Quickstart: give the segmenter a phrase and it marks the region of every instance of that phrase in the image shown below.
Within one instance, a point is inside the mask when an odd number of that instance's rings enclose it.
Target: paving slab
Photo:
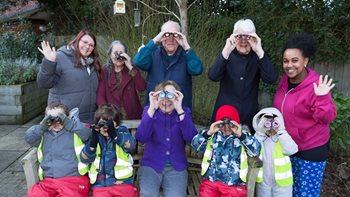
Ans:
[[[25,131],[28,129],[25,127],[20,127],[18,128],[7,135],[0,138],[0,150],[15,151],[20,151],[20,150],[24,152],[28,150],[31,147],[24,141]]]
[[[7,135],[13,131],[18,128],[18,125],[1,125],[0,128],[0,137],[6,136]]]
[[[6,169],[14,163],[22,156],[24,152],[22,151],[8,151],[0,150],[0,173],[4,172]]]
[[[0,174],[0,196],[3,197],[25,197],[26,195],[27,188],[26,187],[26,183],[25,176],[23,171],[5,171]]]

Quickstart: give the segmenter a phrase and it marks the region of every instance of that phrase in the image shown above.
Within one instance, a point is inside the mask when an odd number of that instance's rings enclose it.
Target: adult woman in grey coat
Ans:
[[[79,116],[82,122],[89,123],[93,123],[93,116],[96,109],[96,93],[99,79],[98,79],[101,68],[99,63],[97,45],[95,36],[87,30],[82,30],[67,46],[63,46],[56,51],[54,47],[51,47],[47,41],[42,41],[39,51],[44,55],[37,78],[38,87],[49,89],[48,103],[55,102],[59,102],[65,104],[70,109],[78,107],[80,112]]]

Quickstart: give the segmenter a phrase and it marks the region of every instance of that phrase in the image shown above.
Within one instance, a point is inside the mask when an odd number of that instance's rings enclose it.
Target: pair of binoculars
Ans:
[[[243,34],[238,34],[240,35],[236,35],[235,38],[239,40],[249,40],[253,37],[252,36]]]
[[[104,130],[108,130],[108,127],[107,122],[99,122],[98,124],[94,125],[94,129],[99,131],[102,127]]]
[[[159,94],[159,99],[163,100],[163,99],[167,98],[168,99],[173,99],[175,96],[175,94],[171,92],[165,91],[161,91]]]
[[[120,55],[123,53],[115,52],[114,56],[115,54],[115,59],[118,60],[123,61],[127,60],[126,57]]]
[[[222,120],[223,122],[218,124],[219,129],[220,128],[223,128],[226,124],[229,125],[230,128],[234,128],[235,126],[230,120],[230,119],[225,118]]]
[[[169,38],[167,37],[173,36],[175,38],[181,37],[181,35],[177,33],[175,33],[167,32],[163,34],[163,37]]]
[[[54,125],[54,124],[58,123],[62,124],[62,119],[60,117],[56,116],[50,116],[46,121],[47,125],[50,126]]]

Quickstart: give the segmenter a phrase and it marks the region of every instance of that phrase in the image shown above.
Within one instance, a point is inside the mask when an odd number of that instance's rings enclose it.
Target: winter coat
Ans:
[[[116,154],[116,150],[115,146],[117,145],[121,147],[125,152],[131,154],[135,147],[135,140],[134,138],[125,126],[119,126],[119,128],[115,130],[118,134],[116,139],[107,139],[100,134],[98,134],[100,149],[101,149],[99,166],[97,178],[96,182],[92,186],[93,188],[98,187],[106,187],[115,185],[116,183],[120,184],[124,183],[129,184],[133,184],[133,176],[129,178],[121,180],[117,180],[115,177],[115,167],[117,160]],[[90,140],[85,146],[82,151],[87,157],[85,160],[81,153],[80,158],[83,163],[90,164],[94,162],[96,157],[96,148],[91,152],[90,145]]]
[[[241,121],[242,124],[247,125],[251,128],[253,116],[259,111],[258,98],[258,90],[260,79],[267,83],[272,83],[277,82],[278,74],[266,54],[265,54],[261,60],[252,49],[248,55],[242,55],[235,49],[226,60],[220,52],[215,62],[209,70],[208,73],[209,79],[216,82],[219,81],[220,85],[219,91],[212,115],[212,122],[214,122],[217,109],[221,106],[226,104],[234,106],[238,110]]]
[[[100,80],[97,92],[97,104],[99,105],[108,103],[113,104],[118,107],[125,110],[126,114],[126,119],[141,119],[142,109],[140,101],[138,96],[137,91],[144,91],[146,88],[146,83],[140,73],[138,69],[134,67],[130,72],[125,65],[121,72],[121,89],[118,89],[118,85],[116,77],[116,73],[113,65],[105,65],[102,71]],[[134,77],[129,73],[134,71]]]
[[[150,91],[154,91],[156,85],[166,80],[171,80],[176,82],[180,86],[182,94],[184,94],[183,105],[187,107],[192,108],[192,76],[200,75],[203,70],[203,66],[201,61],[192,48],[187,53],[180,45],[174,55],[168,56],[163,46],[157,46],[152,39],[150,42],[142,48],[140,50],[136,55],[134,59],[134,64],[142,70],[147,71],[147,95]],[[149,105],[149,101],[147,96],[145,105]]]
[[[75,133],[79,136],[81,140],[86,141],[89,137],[91,133],[91,129],[85,127],[85,124],[81,123],[77,117],[73,116],[67,121],[65,126],[62,130],[57,133],[49,130],[42,130],[40,125],[35,125],[31,127],[26,131],[25,138],[26,142],[32,146],[38,147],[42,139],[43,140],[42,147],[42,151],[44,157],[40,165],[44,172],[44,177],[48,177],[57,178],[71,176],[80,176],[78,169],[78,162],[74,146],[74,138],[73,134]]]
[[[281,113],[278,109],[271,107],[260,110],[254,117],[253,120],[253,125],[255,132],[255,136],[262,145],[262,153],[260,156],[263,162],[263,182],[271,187],[276,186],[276,181],[275,177],[292,176],[292,172],[291,167],[289,173],[281,173],[282,175],[276,175],[276,163],[280,166],[290,164],[289,156],[292,155],[298,151],[298,147],[297,145],[285,129],[284,119]],[[279,126],[277,129],[273,129],[278,133],[275,136],[268,137],[265,132],[271,128],[265,128],[264,125],[265,122],[261,122],[264,115],[267,114],[275,116],[273,121],[278,122]],[[281,143],[280,144],[282,148],[281,153],[277,154],[273,153],[275,152],[277,143]],[[281,155],[285,158],[274,158],[275,155]],[[280,162],[275,162],[275,159],[286,162],[287,163]],[[290,182],[286,181],[292,185],[293,181]],[[286,170],[286,168],[283,169]]]
[[[191,144],[193,148],[200,152],[205,152],[204,155],[208,154],[207,145],[210,139],[212,139],[211,150],[212,154],[211,158],[209,162],[209,167],[203,177],[213,182],[218,181],[226,184],[230,186],[241,185],[245,185],[240,178],[240,172],[242,148],[246,150],[242,153],[247,154],[252,157],[254,156],[258,156],[261,148],[260,144],[254,136],[252,136],[247,132],[243,132],[239,139],[234,135],[225,136],[220,130],[218,132],[209,137],[207,135],[203,134],[209,130],[204,129],[196,135],[193,139]]]
[[[48,103],[55,102],[59,102],[66,105],[70,109],[78,107],[80,112],[79,117],[82,122],[93,123],[93,119],[96,108],[96,93],[98,85],[98,74],[94,67],[90,66],[91,73],[89,74],[86,67],[79,68],[75,67],[75,63],[74,50],[70,47],[64,46],[57,50],[57,55],[56,62],[52,62],[44,58],[40,66],[40,69],[37,76],[37,83],[39,87],[49,89]]]
[[[143,113],[141,122],[136,132],[135,137],[141,143],[145,144],[145,147],[141,163],[142,166],[147,166],[153,168],[156,172],[161,173],[165,166],[167,160],[169,160],[173,168],[177,171],[181,171],[186,170],[188,166],[185,149],[186,143],[190,143],[194,135],[196,135],[197,131],[191,117],[191,113],[188,107],[183,108],[185,113],[184,118],[181,122],[175,109],[171,114],[165,114],[160,109],[156,110],[152,118],[147,113],[149,106],[146,106]]]

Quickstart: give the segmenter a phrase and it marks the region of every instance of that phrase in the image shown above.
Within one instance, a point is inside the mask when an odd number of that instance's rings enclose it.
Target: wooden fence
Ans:
[[[333,78],[333,79],[336,84],[336,88],[342,92],[349,97],[350,95],[350,60],[349,62],[341,64],[327,63],[318,63],[310,67],[316,70],[319,74],[326,75],[326,74]]]

